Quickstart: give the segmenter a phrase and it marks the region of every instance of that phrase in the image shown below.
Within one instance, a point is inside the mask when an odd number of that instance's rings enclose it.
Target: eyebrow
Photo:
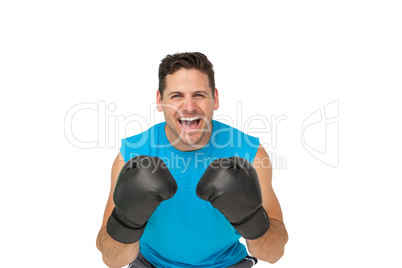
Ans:
[[[208,95],[207,91],[203,90],[201,90],[193,92],[193,94],[202,93]],[[168,96],[176,94],[183,94],[183,92],[177,91],[172,91],[174,92],[170,92],[168,95]]]
[[[172,91],[174,92],[170,92],[168,95],[168,96],[176,94],[183,94],[181,92],[177,91]]]

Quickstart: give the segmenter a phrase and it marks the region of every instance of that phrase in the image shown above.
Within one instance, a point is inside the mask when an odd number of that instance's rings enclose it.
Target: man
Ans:
[[[215,87],[213,66],[204,54],[196,52],[170,55],[163,59],[159,67],[159,87],[156,98],[158,111],[163,112],[166,122],[154,126],[142,133],[123,140],[120,152],[113,163],[111,188],[102,223],[97,239],[97,247],[101,251],[104,263],[110,267],[121,267],[128,264],[132,267],[251,267],[260,259],[274,264],[284,253],[284,247],[288,239],[279,202],[272,188],[272,171],[268,156],[258,139],[212,119],[214,110],[219,109],[219,94]],[[247,248],[252,256],[247,255],[246,247],[238,241],[242,235],[246,240]]]

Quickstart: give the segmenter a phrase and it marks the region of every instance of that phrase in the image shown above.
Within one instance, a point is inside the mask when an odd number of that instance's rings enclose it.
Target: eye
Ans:
[[[202,94],[199,93],[195,94],[195,97],[204,97],[204,95]]]
[[[171,98],[174,99],[172,98],[177,98],[181,96],[178,94],[174,94],[176,95],[172,95]]]

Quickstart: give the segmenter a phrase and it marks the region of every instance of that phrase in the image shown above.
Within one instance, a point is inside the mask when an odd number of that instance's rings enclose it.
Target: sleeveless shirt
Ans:
[[[244,158],[252,163],[256,154],[259,144],[259,139],[218,121],[212,120],[212,131],[210,140],[205,146],[198,150],[189,152],[176,149],[168,140],[165,131],[166,122],[160,123],[137,135],[122,140],[120,151],[126,162],[133,157],[140,155],[156,156],[162,159],[168,167],[178,186],[176,194],[170,199],[161,203],[150,218],[147,224],[143,235],[140,240],[140,250],[147,260],[157,267],[167,268],[172,267],[205,267],[212,268],[227,267],[238,262],[248,254],[244,245],[239,241],[240,235],[223,215],[208,202],[200,199],[196,194],[196,185],[210,163],[219,158],[237,156]]]

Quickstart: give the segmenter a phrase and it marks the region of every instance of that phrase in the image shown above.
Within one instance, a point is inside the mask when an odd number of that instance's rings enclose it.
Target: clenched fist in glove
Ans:
[[[216,160],[211,163],[199,181],[196,189],[196,193],[199,198],[210,202],[213,207],[217,208],[240,234],[247,239],[257,239],[266,233],[269,228],[269,219],[265,210],[262,206],[262,194],[257,173],[250,162],[240,157],[231,157],[229,158],[221,158]]]
[[[115,207],[108,221],[106,230],[111,237],[119,242],[128,244],[133,243],[139,240],[143,233],[147,222],[161,202],[169,199],[173,197],[177,190],[177,184],[165,164],[160,158],[141,155],[130,159],[123,167],[120,173],[115,187],[113,199],[115,204]]]

